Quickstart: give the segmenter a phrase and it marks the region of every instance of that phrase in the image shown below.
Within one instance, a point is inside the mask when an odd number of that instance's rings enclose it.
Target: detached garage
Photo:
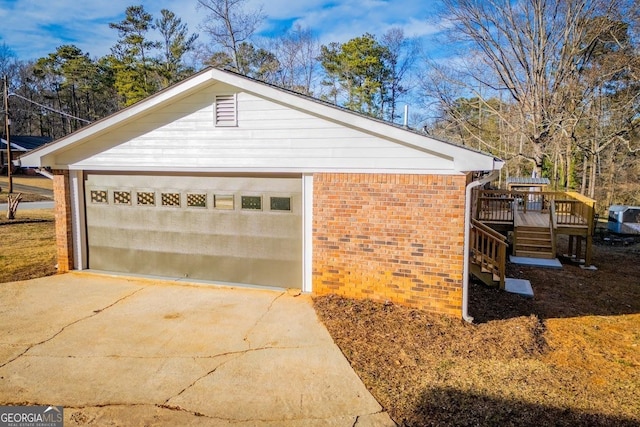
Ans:
[[[22,166],[50,167],[54,173],[59,271],[90,270],[203,280],[218,283],[294,288],[318,294],[334,293],[347,296],[391,301],[436,312],[460,315],[462,304],[466,195],[474,173],[497,171],[504,164],[491,156],[361,115],[223,70],[208,69],[158,94],[24,156]]]

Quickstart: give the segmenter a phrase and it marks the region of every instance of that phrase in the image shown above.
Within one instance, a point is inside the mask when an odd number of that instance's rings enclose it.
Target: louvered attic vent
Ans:
[[[237,126],[237,121],[236,100],[235,95],[215,95],[215,126]]]

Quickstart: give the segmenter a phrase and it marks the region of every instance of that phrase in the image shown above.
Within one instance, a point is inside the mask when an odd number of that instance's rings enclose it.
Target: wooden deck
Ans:
[[[548,212],[534,212],[530,211],[526,212],[519,211],[516,215],[515,221],[514,221],[512,212],[505,211],[501,212],[492,212],[491,216],[483,213],[480,218],[476,218],[486,224],[504,225],[545,226],[549,226],[549,216]],[[574,215],[566,215],[558,218],[559,222],[559,226],[566,227],[584,228],[588,227],[588,223],[584,218]]]
[[[506,236],[512,232],[511,250],[513,254],[543,258],[555,257],[557,248],[557,236],[563,234],[569,237],[568,255],[573,259],[582,260],[589,266],[591,262],[591,252],[595,210],[595,201],[574,192],[539,192],[492,190],[478,190],[475,194],[475,202],[472,212],[472,219]],[[500,239],[484,232],[483,238],[496,240],[490,246],[480,239],[472,249],[475,255],[473,262],[480,252],[483,259],[490,259],[498,264],[505,261],[492,258],[486,251],[486,247],[497,247]],[[483,233],[480,229],[477,234]]]
[[[515,227],[527,227],[550,228],[550,217],[548,213],[536,212],[528,211],[530,212],[524,212],[520,211],[516,213],[514,224]]]
[[[475,201],[472,207],[472,215],[470,237],[469,272],[486,284],[497,286],[504,290],[507,250],[509,246],[513,255],[538,258],[555,258],[557,254],[557,235],[562,234],[569,236],[568,256],[576,260],[584,259],[585,265],[591,265],[591,252],[595,210],[595,201],[574,192],[565,192],[485,190],[476,189],[474,193]],[[511,241],[507,242],[507,235],[511,235]]]

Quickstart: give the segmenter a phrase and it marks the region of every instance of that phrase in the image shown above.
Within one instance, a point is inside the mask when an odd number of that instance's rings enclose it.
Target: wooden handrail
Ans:
[[[511,223],[513,220],[511,209],[515,199],[512,197],[485,197],[480,194],[477,198],[476,211],[475,217],[480,220],[489,221]]]
[[[476,220],[471,220],[471,248],[470,261],[498,278],[500,288],[504,290],[506,271],[506,250],[507,246],[506,237]]]
[[[595,200],[576,192],[570,191],[571,192],[566,192],[565,194],[591,207],[591,208],[595,207],[596,200],[595,202]]]
[[[589,208],[582,212],[582,217],[586,220],[589,233],[593,234],[595,225],[595,200],[576,192],[567,192],[566,194],[576,200],[580,202],[585,206]]]
[[[504,241],[506,244],[506,237],[500,233],[487,226],[481,222],[477,220],[472,219],[472,225],[480,229],[486,233],[491,235],[497,239]]]
[[[552,253],[555,258],[557,253],[556,240],[557,220],[555,202],[553,199],[550,203],[549,213],[550,217],[549,225],[550,223],[550,231],[552,247]]]
[[[555,204],[556,202],[554,199],[552,202],[551,200],[550,211],[550,222],[551,226],[554,231],[557,229],[557,221],[556,208]]]
[[[478,190],[485,197],[493,197],[497,198],[505,196],[518,197],[522,197],[527,196],[531,194],[538,195],[542,195],[547,197],[550,199],[554,199],[557,197],[566,197],[568,193],[562,192],[536,191],[520,191],[498,190]]]
[[[591,207],[578,200],[572,199],[555,199],[557,224],[561,225],[578,226],[583,226],[591,230],[593,223],[593,217],[594,211]]]

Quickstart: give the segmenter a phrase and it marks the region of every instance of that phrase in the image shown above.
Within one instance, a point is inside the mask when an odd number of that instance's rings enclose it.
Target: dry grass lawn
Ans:
[[[50,201],[53,199],[44,196],[39,194],[29,193],[22,193],[18,191],[14,191],[14,195],[20,193],[22,196],[21,203],[26,202]],[[0,203],[7,203],[7,199],[8,193],[2,192],[0,195]],[[19,212],[21,208],[19,204],[18,210]],[[6,216],[6,210],[2,213]]]
[[[41,176],[14,175],[13,178],[13,184],[25,185],[44,189],[53,190],[53,182],[51,179]],[[0,178],[0,187],[5,188],[8,183],[8,179],[4,176]]]
[[[47,190],[52,190],[53,186],[52,180],[48,178],[40,176],[31,176],[15,175],[13,179],[14,188],[14,193],[22,193],[22,202],[45,201],[53,199],[38,193],[20,190],[20,186],[27,186]],[[0,179],[0,203],[7,203],[7,194],[8,180],[6,176],[2,176]]]
[[[7,221],[4,211],[0,217],[0,231],[1,235],[0,244],[0,282],[5,282],[22,280],[56,274],[54,217],[52,210],[18,210],[15,221]]]
[[[544,425],[567,426],[640,426],[640,244],[633,247],[596,246],[594,255],[599,271],[584,271],[575,265],[565,264],[562,270],[510,267],[509,276],[530,279],[536,296],[531,300],[476,284],[471,287],[470,311],[477,321],[472,326],[458,320],[396,306],[332,297],[315,298],[316,309],[335,340],[369,389],[400,425],[417,426],[535,426]]]

